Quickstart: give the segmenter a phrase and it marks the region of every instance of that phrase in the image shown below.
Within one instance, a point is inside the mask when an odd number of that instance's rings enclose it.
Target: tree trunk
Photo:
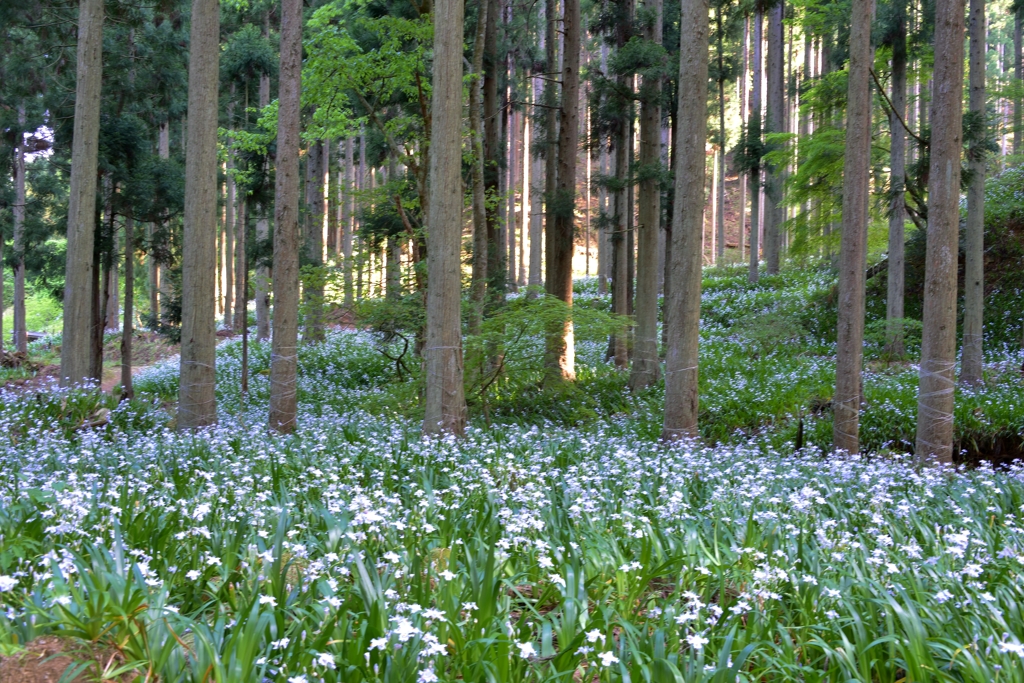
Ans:
[[[472,307],[468,323],[468,334],[477,335],[481,332],[487,281],[487,230],[484,148],[482,131],[481,100],[482,72],[487,22],[491,0],[480,0],[477,21],[469,94],[469,130],[472,149],[472,209],[473,221],[472,266],[470,297]]]
[[[124,244],[125,264],[125,288],[121,348],[121,400],[128,400],[134,398],[134,392],[132,380],[132,348],[134,304],[134,220],[130,212],[125,219],[125,240]]]
[[[12,207],[13,221],[14,279],[13,324],[13,344],[16,352],[27,353],[27,335],[25,301],[25,239],[24,232],[26,197],[24,128],[26,121],[25,108],[23,104],[18,105],[18,123],[14,154],[14,174],[15,200]],[[3,307],[0,302],[0,313]]]
[[[299,154],[302,35],[302,0],[282,0],[281,12],[278,125],[275,184],[275,217],[273,253],[273,291],[274,303],[272,335],[269,424],[272,429],[286,434],[294,431],[296,424],[297,400],[297,345],[299,285]]]
[[[313,268],[310,278],[303,286],[305,303],[304,342],[320,342],[324,340],[323,300],[324,292],[322,279],[323,257],[323,147],[322,140],[309,144],[307,155],[306,191],[307,201],[305,247],[307,264]]]
[[[704,181],[706,160],[705,153],[707,121],[706,111],[708,68],[708,0],[682,0],[681,25],[683,29],[680,52],[678,115],[679,121],[674,152],[676,172],[672,227],[671,268],[666,309],[669,328],[666,361],[663,439],[671,440],[698,436],[698,357],[702,262],[700,247],[703,227]]]
[[[657,381],[660,374],[657,321],[658,315],[658,247],[661,217],[660,174],[661,97],[662,91],[661,76],[645,78],[641,90],[639,169],[640,176],[637,251],[634,353],[629,384],[634,391],[648,387]],[[644,39],[655,45],[662,43],[662,0],[647,0],[645,7]]]
[[[932,455],[941,462],[952,463],[958,251],[960,176],[960,155],[962,144],[962,103],[964,13],[962,3],[952,0],[936,0],[935,27],[934,89],[931,113],[931,133],[922,341],[919,385],[916,454],[921,461]]]
[[[260,264],[256,267],[255,288],[257,329],[256,336],[257,340],[262,341],[270,339],[270,284],[271,272],[268,266]],[[270,238],[268,206],[260,205],[259,210],[259,216],[256,223],[256,238],[259,244],[263,245]],[[261,110],[269,104],[270,84],[269,74],[264,73],[260,75],[259,96],[259,105]],[[265,15],[264,25],[264,38],[269,33],[269,15]],[[269,171],[269,159],[266,159],[264,169],[265,173]]]
[[[1022,37],[1024,33],[1024,7],[1014,13],[1014,78],[1016,87],[1013,104],[1013,154],[1018,155],[1024,153],[1024,145],[1021,144],[1024,137],[1024,107],[1022,107],[1022,98],[1019,90],[1024,79],[1024,41]]]
[[[748,97],[749,93],[749,88],[747,84],[749,64],[749,38],[750,18],[747,14],[744,23],[742,53],[742,69],[739,77],[740,87],[739,99],[740,103],[740,121],[749,121]],[[746,258],[746,213],[748,176],[745,172],[738,175],[739,185],[739,262],[743,263]]]
[[[503,157],[501,115],[503,109],[499,108],[498,93],[499,69],[502,65],[498,52],[498,25],[501,5],[499,0],[483,0],[490,5],[486,13],[483,64],[484,182],[487,196],[492,197],[486,208],[487,242],[487,284],[486,307],[491,310],[505,299],[505,264],[504,259],[505,247],[503,237],[501,214],[501,168]]]
[[[579,137],[579,68],[581,33],[579,0],[562,0],[563,16],[562,96],[559,116],[557,158],[557,185],[547,213],[546,293],[564,302],[571,313],[573,299],[572,264],[574,245],[574,237],[576,189],[576,167]],[[548,382],[575,381],[573,324],[571,318],[549,326],[546,337],[546,378]]]
[[[767,114],[765,124],[765,134],[782,133],[786,132],[785,125],[784,33],[783,20],[784,9],[782,0],[780,0],[768,10],[767,101]],[[764,251],[767,274],[778,273],[780,262],[784,209],[782,204],[784,166],[774,165],[766,166],[765,217],[764,236]]]
[[[870,71],[873,56],[870,40],[871,24],[873,16],[873,0],[854,0],[852,10],[846,132],[843,178],[843,194],[838,305],[836,385],[833,401],[834,416],[833,437],[835,450],[859,453],[859,419],[865,307],[865,278],[869,191],[871,120]]]
[[[520,111],[514,110],[509,117],[509,128],[507,133],[508,143],[508,180],[506,226],[508,254],[507,259],[507,272],[506,281],[509,288],[513,291],[517,291],[518,287],[517,275],[516,230],[516,197],[518,183],[520,179],[519,162]],[[510,69],[509,78],[510,82],[514,77],[514,73]]]
[[[762,32],[763,20],[761,3],[758,1],[754,16],[753,40],[752,91],[747,133],[753,144],[761,141],[761,121],[762,55]],[[750,250],[748,278],[750,282],[757,282],[760,277],[758,272],[760,255],[759,237],[761,230],[760,222],[761,218],[760,206],[761,194],[761,170],[759,159],[758,166],[749,171],[749,183],[751,198],[751,211],[749,244]]]
[[[157,259],[151,259],[150,273],[154,276],[150,286],[156,291],[151,291],[151,304],[155,304],[157,314],[161,314],[162,307],[161,301],[170,301],[172,295],[170,278],[165,277],[165,270]],[[165,121],[160,128],[158,140],[158,154],[161,159],[165,160],[169,159],[169,147],[170,143],[169,126],[169,121]],[[166,240],[168,228],[165,222],[161,227],[161,236]]]
[[[557,10],[558,0],[545,0],[546,36],[545,34],[546,76],[544,82],[544,94],[545,138],[543,147],[545,156],[544,191],[544,226],[543,237],[545,241],[544,258],[544,282],[547,291],[546,282],[553,275],[550,271],[551,232],[553,220],[552,205],[556,194],[557,182],[558,99],[555,75],[558,71],[558,41]]]
[[[235,291],[234,296],[234,308],[233,329],[239,333],[248,326],[248,304],[247,279],[245,275],[248,267],[246,238],[248,205],[245,199],[239,196],[236,189],[238,201],[234,234],[234,264],[233,268],[235,273],[234,282]]]
[[[983,345],[984,273],[984,220],[986,161],[985,141],[979,135],[970,141],[969,166],[972,173],[967,195],[967,215],[965,240],[964,300],[962,353],[961,358],[961,383],[968,386],[980,384],[982,380]],[[985,107],[986,33],[985,0],[970,0],[969,21],[970,50],[969,105],[971,113],[983,122],[986,112]]]
[[[350,310],[353,305],[353,235],[355,228],[355,180],[354,163],[355,145],[354,138],[349,137],[346,144],[345,173],[344,186],[346,195],[343,207],[343,227],[342,244],[344,295],[344,302],[345,308]]]
[[[530,112],[524,110],[521,114],[521,148],[519,162],[521,166],[521,192],[520,211],[517,224],[519,233],[518,248],[518,273],[516,282],[518,287],[525,287],[527,283],[527,259],[526,248],[529,223],[531,170],[530,137]]]
[[[544,171],[544,155],[538,151],[537,138],[547,135],[547,127],[530,127],[533,134],[531,138],[531,180],[529,230],[529,253],[528,286],[538,289],[542,283],[543,211],[545,186]],[[539,78],[533,78],[533,102],[539,104],[543,98]],[[534,121],[539,121],[541,117],[535,117]],[[545,110],[544,117],[546,122],[547,114]],[[544,32],[540,34],[543,41]]]
[[[218,118],[219,4],[216,0],[192,0],[188,98],[188,127],[182,269],[182,324],[178,424],[180,428],[204,427],[216,422],[215,383],[215,308],[217,149]]]
[[[907,67],[906,34],[906,20],[902,13],[897,18],[896,36],[893,42],[892,71],[892,112],[889,119],[891,137],[890,154],[890,195],[891,199],[889,220],[886,311],[887,319],[887,352],[894,357],[902,357],[905,351],[903,326],[905,290],[905,237],[904,233],[905,211],[905,160],[906,134],[901,120],[906,113],[906,75]]]
[[[68,214],[63,324],[60,379],[63,386],[80,383],[89,376],[92,320],[94,307],[92,292],[96,211],[95,206],[102,70],[102,55],[104,7],[103,0],[81,0],[79,7],[75,109],[74,116]]]
[[[462,0],[436,0],[434,7],[435,28],[434,41],[434,70],[431,115],[430,200],[428,222],[428,275],[426,325],[426,342],[423,352],[426,371],[424,434],[450,433],[461,436],[465,430],[466,406],[464,395],[460,295],[461,216],[463,203],[461,168],[463,5]]]
[[[720,162],[717,167],[716,218],[716,233],[717,237],[716,252],[716,262],[723,263],[726,239],[725,234],[725,179],[727,144],[727,134],[725,126],[725,82],[723,32],[722,14],[723,10],[721,5],[716,8],[717,48],[718,69],[719,129],[719,152]]]
[[[336,162],[332,164],[332,156],[331,151],[335,143],[335,140],[328,139],[323,141],[323,148],[324,160],[323,165],[324,175],[327,180],[326,216],[326,243],[325,248],[328,259],[334,257],[338,250],[338,175],[339,169]]]

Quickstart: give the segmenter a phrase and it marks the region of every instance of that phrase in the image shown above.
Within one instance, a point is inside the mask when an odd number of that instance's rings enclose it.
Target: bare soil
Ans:
[[[89,683],[100,680],[126,683],[137,676],[131,672],[111,679],[103,674],[121,668],[125,662],[124,657],[114,650],[104,649],[72,639],[55,636],[43,636],[28,643],[16,653],[6,656],[0,656],[0,683],[57,683],[69,670],[76,670],[87,663],[85,667],[72,678],[66,679],[66,683]]]

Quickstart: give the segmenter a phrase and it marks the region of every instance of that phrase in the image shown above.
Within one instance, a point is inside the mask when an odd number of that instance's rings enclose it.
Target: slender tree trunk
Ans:
[[[172,295],[170,278],[165,277],[165,270],[159,260],[153,259],[152,271],[156,283],[155,292],[151,292],[152,301],[156,304],[156,311],[162,315],[162,306],[161,301],[166,302],[171,300]],[[165,121],[160,128],[158,140],[158,154],[161,159],[166,160],[170,158],[169,150],[170,144],[169,121]],[[161,238],[167,239],[168,226],[166,222],[161,226]]]
[[[766,134],[782,133],[786,131],[785,124],[784,31],[783,22],[784,8],[782,0],[780,0],[768,10],[767,100]],[[764,251],[767,273],[774,274],[778,272],[780,263],[784,209],[782,201],[784,166],[772,164],[766,167],[766,174],[764,244]]]
[[[887,350],[893,357],[902,357],[905,351],[903,326],[905,290],[905,237],[904,233],[905,211],[905,160],[906,134],[901,120],[906,113],[906,80],[907,62],[906,39],[906,19],[902,15],[897,18],[896,36],[893,42],[892,71],[892,101],[893,111],[890,115],[891,150],[890,157],[890,205],[888,247],[887,286]]]
[[[327,195],[326,204],[327,208],[326,229],[326,253],[329,259],[333,257],[338,253],[338,175],[339,169],[336,162],[332,164],[332,155],[330,151],[334,148],[335,140],[328,139],[323,141],[324,165],[324,175],[327,180]]]
[[[306,308],[304,324],[304,342],[320,342],[324,340],[323,300],[324,292],[321,272],[323,265],[323,141],[318,141],[309,145],[307,156],[307,180],[306,184],[307,204],[305,241],[306,261],[314,270],[309,281],[305,283],[303,288]]]
[[[460,301],[461,219],[463,200],[461,165],[463,6],[462,0],[436,0],[434,7],[435,29],[434,40],[434,70],[432,100],[432,126],[430,168],[430,201],[428,221],[428,275],[426,325],[426,342],[423,352],[426,371],[425,414],[423,428],[425,434],[449,433],[460,435],[464,432],[466,417],[464,390]]]
[[[354,139],[350,137],[346,143],[345,174],[344,185],[346,197],[343,210],[348,212],[343,214],[344,232],[342,238],[342,246],[344,289],[344,302],[345,308],[350,310],[353,305],[353,236],[355,229],[355,181],[354,162],[355,146]]]
[[[747,136],[755,143],[761,140],[761,125],[762,53],[762,33],[763,19],[761,5],[758,1],[754,16],[753,40],[752,93]],[[760,206],[761,194],[761,169],[759,160],[758,167],[749,171],[749,182],[751,198],[750,252],[748,278],[750,282],[757,282],[759,278],[759,265],[760,253],[759,237],[761,230],[760,220],[761,216]]]
[[[94,278],[94,247],[96,212],[95,206],[102,70],[102,54],[104,10],[103,0],[81,0],[79,7],[75,109],[68,214],[63,325],[60,379],[64,386],[81,382],[89,376],[91,357],[91,332],[94,307],[91,284]]]
[[[216,422],[215,381],[215,296],[217,180],[217,114],[219,63],[219,3],[215,0],[192,0],[189,71],[188,128],[182,270],[182,326],[180,368],[180,391],[177,421],[180,428],[204,427]]]
[[[984,272],[984,224],[986,160],[985,141],[977,136],[970,141],[969,166],[972,173],[967,195],[967,214],[965,244],[963,334],[960,381],[964,385],[970,386],[982,383],[983,347]],[[985,91],[986,61],[986,31],[985,0],[970,0],[969,23],[970,50],[969,105],[971,113],[984,122],[986,114]]]
[[[388,235],[386,247],[386,296],[388,300],[395,301],[400,299],[402,295],[401,278],[401,244],[399,235]],[[393,155],[388,156],[388,181],[395,181],[398,177],[397,164]]]
[[[25,239],[24,232],[26,200],[24,129],[26,118],[24,103],[18,105],[18,124],[14,154],[14,173],[15,201],[12,207],[13,221],[14,280],[13,321],[14,348],[16,352],[27,353],[27,335],[25,301]],[[0,302],[0,311],[4,308]]]
[[[558,99],[557,94],[558,51],[557,0],[545,0],[546,35],[545,54],[546,75],[544,82],[544,103],[545,129],[544,152],[545,156],[544,191],[544,231],[545,247],[544,251],[545,283],[554,275],[550,272],[551,231],[553,221],[552,208],[557,188]]]
[[[698,358],[702,260],[700,247],[703,227],[704,182],[706,159],[704,151],[707,125],[706,107],[708,71],[708,0],[682,0],[681,24],[683,31],[680,49],[679,98],[678,102],[679,134],[674,138],[676,167],[670,279],[666,309],[669,328],[665,380],[666,392],[662,438],[670,440],[698,436]]]
[[[960,180],[960,156],[962,144],[962,103],[964,13],[962,3],[952,0],[937,0],[935,10],[935,53],[933,78],[935,85],[932,102],[927,232],[921,361],[920,368],[916,454],[921,460],[933,456],[945,464],[953,461],[953,425]]]
[[[1021,144],[1024,137],[1024,107],[1022,107],[1022,98],[1019,90],[1024,79],[1024,41],[1022,37],[1024,33],[1024,7],[1014,13],[1014,77],[1016,90],[1013,101],[1013,154],[1018,155],[1024,153],[1024,145]]]
[[[872,62],[870,36],[874,0],[854,0],[851,26],[847,121],[843,177],[843,194],[837,338],[836,388],[833,400],[834,417],[833,436],[835,450],[859,453],[859,418],[865,306],[865,279],[868,214],[871,129],[870,69]]]
[[[247,280],[245,276],[248,266],[246,237],[248,204],[245,199],[239,196],[238,201],[234,234],[234,269],[235,273],[234,284],[235,289],[233,329],[239,333],[248,326],[248,303]]]
[[[119,326],[119,288],[120,280],[116,254],[118,250],[117,227],[112,224],[112,231],[108,262],[105,266],[105,309],[104,330],[116,331]]]
[[[226,192],[222,236],[221,265],[223,274],[221,291],[223,298],[222,310],[224,327],[237,332],[240,328],[235,324],[234,309],[234,298],[236,290],[234,274],[233,259],[235,252],[235,243],[234,236],[236,219],[235,215],[236,205],[240,204],[236,196],[236,187],[233,174],[234,167],[233,150],[229,144],[227,151],[227,159],[225,169]],[[232,83],[227,112],[228,125],[231,126],[234,119],[234,109],[235,87]]]
[[[125,289],[121,347],[121,400],[128,400],[134,398],[134,392],[132,380],[132,354],[134,303],[134,220],[130,212],[125,219]]]
[[[545,185],[544,172],[544,155],[537,150],[536,138],[547,135],[547,127],[542,128],[539,135],[535,126],[531,140],[531,183],[529,229],[530,248],[529,253],[528,286],[538,288],[542,285],[543,211]],[[533,103],[541,103],[542,97],[539,78],[533,78]],[[547,117],[546,110],[544,114],[545,122]],[[541,32],[542,39],[545,34]],[[540,119],[536,116],[535,121]]]
[[[299,280],[299,156],[302,32],[302,0],[282,0],[281,13],[278,125],[275,184],[275,214],[273,256],[273,291],[274,303],[272,335],[269,424],[272,429],[286,433],[294,431],[296,424],[297,400],[297,351]]]
[[[748,14],[744,21],[742,52],[742,67],[739,79],[740,85],[740,119],[748,122],[750,114],[748,105],[749,87],[747,83],[749,72],[749,40],[750,18]],[[739,173],[739,263],[745,262],[746,257],[746,228],[748,173]]]
[[[563,16],[562,96],[559,116],[557,158],[557,185],[548,210],[547,238],[546,293],[564,302],[571,313],[573,298],[572,275],[576,193],[576,166],[579,144],[579,68],[581,33],[579,0],[562,0]],[[573,324],[571,317],[550,326],[547,332],[546,357],[546,377],[548,382],[575,381]]]
[[[620,75],[615,78],[620,100],[615,106],[621,107],[617,120],[613,122],[612,140],[614,160],[614,174],[616,185],[613,198],[614,206],[612,231],[610,236],[612,293],[611,300],[612,312],[626,322],[630,313],[631,303],[630,271],[629,254],[632,243],[626,238],[631,226],[630,215],[632,205],[629,199],[629,182],[631,153],[632,83],[632,76]],[[614,30],[615,45],[620,50],[630,41],[635,7],[633,0],[620,0],[621,12]],[[611,335],[609,353],[614,359],[617,368],[623,370],[629,368],[629,330],[625,329]]]
[[[517,270],[516,235],[516,197],[518,185],[520,180],[519,159],[519,144],[521,111],[514,110],[509,117],[510,125],[508,132],[508,148],[509,152],[507,206],[506,230],[507,234],[508,252],[507,262],[508,268],[506,280],[512,291],[518,291]],[[514,73],[510,69],[509,78],[510,82],[514,77]]]
[[[644,79],[641,91],[639,170],[640,178],[637,259],[637,283],[636,287],[634,353],[629,383],[632,390],[636,391],[654,384],[660,376],[657,323],[658,313],[658,243],[661,230],[660,153],[662,83],[659,77]],[[645,7],[648,20],[644,28],[644,39],[658,46],[662,41],[662,0],[647,0]]]
[[[473,336],[481,333],[487,282],[487,230],[484,146],[482,133],[481,98],[482,74],[486,29],[491,0],[480,0],[474,46],[469,95],[469,130],[472,149],[472,202],[473,222],[472,267],[470,298],[472,308],[469,319],[468,332]]]
[[[525,287],[527,283],[527,272],[526,253],[527,233],[529,225],[531,172],[530,135],[530,112],[524,110],[521,114],[521,146],[519,162],[521,166],[521,194],[520,211],[517,224],[519,233],[518,246],[518,273],[516,282],[518,287]],[[529,83],[528,76],[525,82]]]
[[[725,82],[723,32],[722,13],[724,9],[720,5],[716,10],[717,50],[718,67],[719,131],[719,150],[720,162],[717,168],[716,219],[716,233],[717,237],[716,252],[716,261],[722,263],[724,259],[724,253],[726,240],[725,231],[725,180],[727,141],[727,132],[725,126]]]
[[[501,0],[484,0],[490,4],[486,13],[483,64],[484,182],[487,196],[492,198],[486,207],[487,243],[487,288],[486,305],[489,310],[500,304],[505,297],[505,268],[504,257],[505,251],[501,215],[501,167],[503,158],[502,133],[502,114],[503,108],[499,108],[498,84],[500,69],[503,64],[498,53],[498,24],[501,12]]]
[[[256,269],[256,275],[254,285],[255,290],[257,329],[256,337],[259,342],[270,338],[270,284],[271,272],[268,266],[259,263]],[[261,205],[256,223],[256,241],[262,246],[270,237],[269,206]],[[270,84],[269,74],[264,73],[260,75],[259,96],[259,105],[261,110],[269,104]],[[266,39],[269,32],[269,14],[265,14],[263,35]],[[265,173],[269,173],[269,159],[266,159],[264,169]]]

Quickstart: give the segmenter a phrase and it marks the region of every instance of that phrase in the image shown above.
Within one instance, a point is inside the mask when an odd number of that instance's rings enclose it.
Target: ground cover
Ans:
[[[217,363],[221,426],[193,435],[176,432],[164,406],[177,390],[175,363],[157,364],[136,378],[141,400],[119,404],[92,391],[51,389],[30,397],[5,389],[0,409],[0,657],[24,657],[24,644],[40,636],[62,638],[118,653],[120,670],[169,681],[534,681],[575,680],[714,681],[1024,681],[1024,583],[1024,468],[918,468],[902,453],[913,419],[914,366],[871,359],[865,381],[864,431],[878,453],[868,457],[823,456],[831,385],[831,342],[815,323],[827,314],[827,277],[814,271],[748,286],[737,272],[722,271],[706,279],[702,379],[704,444],[657,444],[660,388],[630,396],[621,375],[604,363],[601,338],[581,330],[580,381],[573,393],[538,401],[529,337],[508,353],[509,377],[495,382],[488,415],[479,410],[465,441],[419,439],[416,367],[401,377],[370,331],[343,331],[300,351],[300,431],[292,437],[270,436],[264,428],[269,348],[252,344],[250,394],[239,396],[240,343],[222,343]],[[993,340],[986,388],[961,396],[957,434],[1020,434],[1024,410],[1017,352]],[[578,302],[599,312],[608,302],[583,281]],[[88,428],[103,410],[103,428]]]

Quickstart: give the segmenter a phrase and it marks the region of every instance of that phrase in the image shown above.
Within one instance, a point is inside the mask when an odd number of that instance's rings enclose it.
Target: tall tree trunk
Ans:
[[[519,138],[521,133],[520,124],[521,112],[514,109],[509,117],[508,142],[508,183],[506,221],[507,244],[508,250],[506,283],[513,292],[518,290],[517,273],[516,232],[516,197],[518,183],[520,179],[519,162]],[[514,76],[514,72],[510,70],[509,77],[510,83]]]
[[[27,335],[25,301],[25,238],[24,233],[26,198],[24,127],[26,123],[25,104],[18,104],[18,124],[14,154],[14,173],[15,201],[12,207],[13,221],[14,277],[13,324],[13,343],[16,352],[27,353]],[[0,302],[0,313],[3,307]]]
[[[922,343],[919,385],[916,454],[920,460],[932,456],[943,462],[953,462],[953,425],[960,180],[960,155],[962,144],[962,103],[964,47],[964,15],[962,3],[952,0],[937,0],[935,10],[935,52],[933,78],[935,84],[931,110],[931,133]]]
[[[132,352],[134,304],[134,219],[130,212],[125,219],[125,240],[124,244],[125,264],[125,288],[121,348],[121,400],[128,400],[134,398],[134,392],[132,380]]]
[[[1024,108],[1021,95],[1019,91],[1024,80],[1024,41],[1022,37],[1024,33],[1024,8],[1020,8],[1014,15],[1014,76],[1016,88],[1013,103],[1013,154],[1018,155],[1024,153],[1024,145],[1022,141],[1024,137]]]
[[[572,262],[574,247],[574,226],[576,194],[576,165],[579,144],[579,67],[581,38],[580,7],[579,0],[563,0],[563,23],[562,92],[559,127],[556,192],[548,209],[546,281],[546,293],[564,302],[570,313],[573,301]],[[549,327],[546,337],[546,376],[548,381],[575,381],[573,324],[571,317]]]
[[[526,252],[527,236],[529,225],[531,171],[530,136],[530,112],[525,110],[521,114],[521,147],[519,163],[521,164],[521,192],[520,211],[517,221],[519,233],[518,248],[518,273],[516,282],[518,287],[525,287],[527,283],[527,256]],[[525,82],[529,83],[528,76]]]
[[[346,196],[343,206],[343,222],[342,249],[344,289],[344,302],[345,308],[350,310],[353,305],[353,236],[355,228],[355,193],[356,189],[355,184],[354,160],[355,148],[354,138],[350,137],[346,143],[345,174],[344,185]]]
[[[762,38],[763,12],[761,2],[758,0],[753,20],[753,44],[752,91],[747,133],[753,144],[758,143],[761,139],[762,126],[761,122],[762,76]],[[751,211],[749,244],[750,250],[748,278],[750,282],[758,282],[759,275],[760,246],[759,242],[761,214],[760,208],[761,194],[761,168],[759,159],[758,166],[749,171],[749,183],[751,198]]]
[[[971,177],[967,195],[967,212],[965,244],[963,335],[961,363],[961,384],[969,386],[982,383],[983,343],[984,276],[984,227],[986,156],[984,136],[976,136],[971,140],[968,159]],[[986,53],[986,31],[985,0],[970,0],[969,21],[970,54],[969,105],[971,113],[984,124],[986,113],[985,99]]]
[[[233,329],[239,333],[248,326],[248,298],[246,273],[248,268],[246,235],[248,204],[244,197],[237,193],[238,201],[234,234],[234,269],[235,273],[234,284],[235,289]]]
[[[657,381],[660,374],[657,321],[658,315],[658,245],[661,228],[660,157],[661,111],[660,103],[662,91],[661,75],[651,78],[645,78],[641,90],[639,169],[640,178],[637,259],[637,283],[636,288],[634,353],[629,384],[634,391],[648,387]],[[646,22],[643,31],[645,40],[655,45],[662,43],[662,0],[647,0],[645,4]]]
[[[120,282],[118,264],[116,256],[118,249],[117,229],[116,225],[112,225],[110,246],[108,252],[109,256],[108,261],[105,265],[105,311],[104,330],[116,331],[119,326],[119,302],[119,288]]]
[[[487,282],[487,230],[484,145],[482,132],[481,99],[482,73],[486,30],[491,0],[480,0],[479,5],[472,65],[473,73],[470,80],[469,99],[469,130],[472,149],[472,210],[473,220],[472,269],[470,295],[472,309],[469,317],[468,332],[474,336],[481,333]]]
[[[545,0],[546,36],[545,34],[546,76],[544,82],[544,102],[545,128],[544,152],[545,156],[544,191],[544,231],[545,247],[544,251],[545,285],[552,275],[550,271],[551,231],[553,221],[552,208],[557,186],[558,101],[555,75],[558,71],[558,41],[557,8],[559,0]]]
[[[698,355],[702,265],[701,242],[703,226],[704,183],[706,159],[705,150],[707,122],[706,109],[708,70],[708,0],[682,0],[680,62],[678,112],[678,136],[674,137],[675,176],[670,277],[672,285],[667,287],[666,313],[669,327],[666,359],[664,420],[662,438],[671,440],[698,436]]]
[[[739,98],[740,102],[740,121],[749,121],[749,109],[748,104],[749,88],[747,83],[749,72],[749,40],[750,16],[746,15],[744,22],[742,53],[742,66],[739,78],[740,88]],[[746,227],[748,174],[740,173],[738,177],[739,185],[739,262],[743,263],[746,258]]]
[[[236,187],[233,174],[234,168],[233,150],[228,144],[225,172],[226,193],[222,236],[221,264],[223,269],[222,290],[223,302],[222,306],[224,327],[238,332],[240,328],[235,323],[234,310],[234,299],[236,290],[233,261],[235,250],[235,241],[234,236],[236,219],[235,215],[236,205],[240,205],[236,196]],[[234,119],[234,109],[235,87],[232,83],[227,111],[228,126],[231,126]]]
[[[166,277],[164,268],[158,259],[150,258],[150,273],[152,277],[150,281],[151,311],[155,316],[155,321],[159,322],[162,315],[162,306],[161,301],[170,301],[172,295],[170,278]],[[161,123],[158,139],[158,154],[161,159],[165,160],[169,159],[170,136],[169,131],[169,120]],[[160,226],[160,233],[162,238],[166,239],[168,227],[165,223]],[[156,249],[156,253],[160,253],[160,249]]]
[[[401,298],[402,294],[401,279],[401,244],[400,237],[394,233],[387,237],[386,252],[386,296],[388,300],[395,301]],[[388,182],[395,182],[398,178],[397,164],[394,155],[388,155]],[[324,156],[325,164],[328,158]]]
[[[432,126],[430,168],[430,202],[428,220],[428,275],[426,325],[426,342],[423,352],[426,372],[425,413],[423,428],[425,434],[449,433],[460,435],[465,431],[466,405],[464,396],[460,296],[461,217],[463,202],[461,167],[463,8],[463,0],[435,0],[434,69],[432,100]]]
[[[612,293],[611,300],[612,313],[619,316],[621,320],[628,320],[631,306],[630,297],[631,292],[629,258],[630,245],[627,236],[631,223],[629,215],[632,207],[629,197],[629,182],[631,154],[632,76],[620,75],[615,77],[622,110],[613,125],[614,176],[616,180],[613,200],[614,208],[612,232],[610,236]],[[614,30],[615,46],[621,50],[631,38],[634,9],[634,0],[620,0],[621,12]],[[613,334],[610,340],[610,354],[614,359],[616,367],[623,370],[629,367],[628,350],[629,331],[624,329]]]
[[[782,133],[786,132],[785,124],[784,31],[783,22],[784,8],[782,0],[778,0],[768,11],[767,99],[766,134]],[[776,274],[779,269],[782,239],[782,225],[784,218],[784,209],[782,202],[784,166],[772,164],[766,167],[765,220],[764,232],[765,236],[764,252],[767,273]]]
[[[892,69],[892,111],[889,118],[891,139],[890,150],[890,192],[886,310],[887,320],[887,352],[895,357],[902,357],[905,351],[903,326],[905,290],[905,237],[904,233],[905,211],[905,162],[906,134],[902,123],[906,110],[906,74],[907,68],[906,19],[902,12],[897,18],[896,34],[893,44]]]
[[[500,0],[484,0],[490,4],[486,13],[483,64],[484,172],[484,182],[487,195],[492,198],[486,207],[487,243],[487,308],[493,308],[505,299],[505,280],[504,245],[501,214],[501,168],[503,157],[501,114],[504,110],[499,108],[498,83],[502,64],[498,52],[498,24],[501,12]]]
[[[722,19],[723,6],[719,5],[716,10],[717,48],[718,70],[719,128],[719,152],[720,162],[717,167],[716,220],[717,247],[716,258],[717,262],[723,262],[726,239],[725,234],[725,181],[727,142],[727,134],[725,126],[725,82],[723,33],[724,29]]]
[[[215,317],[216,217],[219,48],[219,3],[215,0],[192,0],[188,100],[188,127],[182,269],[182,322],[178,424],[180,428],[204,427],[216,422],[215,381]]]
[[[270,338],[270,283],[271,273],[269,267],[261,263],[257,266],[254,286],[255,290],[257,329],[256,337],[260,342]],[[262,246],[270,238],[269,221],[269,207],[261,204],[256,224],[256,240]],[[260,77],[259,92],[259,105],[261,110],[269,104],[270,84],[269,74],[262,73]],[[264,38],[269,34],[269,12],[264,17]],[[264,164],[264,172],[269,173],[269,159],[265,159]]]
[[[865,307],[865,279],[870,167],[871,117],[870,72],[872,62],[870,36],[873,13],[873,0],[854,0],[852,10],[846,132],[843,179],[842,229],[841,234],[837,339],[836,387],[833,401],[834,416],[833,437],[835,449],[852,453],[859,453],[859,419]]]
[[[538,150],[537,137],[546,140],[547,130],[546,126],[532,126],[531,151],[531,182],[529,228],[529,239],[530,243],[529,256],[528,283],[530,287],[538,288],[542,285],[543,211],[545,186],[544,169],[544,155]],[[533,102],[539,104],[542,99],[540,78],[533,78]],[[542,109],[544,118],[546,124],[547,112]],[[535,117],[534,121],[539,121],[541,117]],[[541,32],[542,39],[545,34]]]
[[[324,175],[327,180],[326,217],[326,243],[325,247],[328,258],[332,258],[337,254],[339,245],[338,236],[338,174],[340,170],[336,162],[332,163],[332,153],[336,140],[328,139],[323,141],[324,167]]]
[[[323,301],[324,293],[321,270],[323,266],[323,142],[317,141],[309,145],[307,153],[306,193],[307,203],[305,241],[306,263],[314,269],[309,280],[303,286],[305,302],[304,342],[321,342],[324,338]]]
[[[63,324],[60,377],[62,386],[78,383],[89,377],[91,357],[91,333],[94,304],[92,294],[96,216],[95,204],[102,72],[102,55],[104,8],[103,0],[81,0],[79,10],[74,123],[68,214]]]
[[[273,240],[273,291],[274,303],[272,335],[269,424],[272,429],[286,434],[294,431],[296,424],[297,400],[297,354],[299,279],[299,153],[302,35],[302,0],[282,0],[281,13],[278,125],[275,184],[275,220]]]

